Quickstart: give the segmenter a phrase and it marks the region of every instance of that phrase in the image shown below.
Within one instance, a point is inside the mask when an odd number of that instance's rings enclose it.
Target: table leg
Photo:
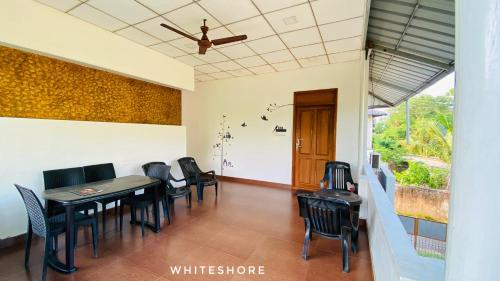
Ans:
[[[74,266],[74,221],[74,205],[69,205],[65,207],[66,232],[65,233],[66,241],[66,245],[65,249],[66,253],[66,263],[62,263],[57,256],[57,252],[52,252],[49,256],[48,264],[54,269],[60,272],[65,273],[72,273],[78,269]]]
[[[154,232],[159,232],[160,230],[160,221],[159,202],[160,202],[159,197],[159,190],[160,185],[156,185],[154,188],[154,202],[153,206],[154,218]]]
[[[66,247],[66,267],[68,272],[71,272],[76,271],[76,267],[74,265],[74,244],[75,236],[74,213],[74,206],[72,205],[68,205],[65,207],[66,211],[65,217],[66,219],[66,237],[65,241]]]

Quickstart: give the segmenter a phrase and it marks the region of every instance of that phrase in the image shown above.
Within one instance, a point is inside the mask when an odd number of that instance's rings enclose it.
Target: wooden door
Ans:
[[[319,188],[319,183],[323,176],[325,164],[328,161],[334,160],[335,154],[335,105],[326,105],[324,106],[302,106],[296,107],[295,114],[295,128],[294,179],[294,186],[303,188],[314,189]]]

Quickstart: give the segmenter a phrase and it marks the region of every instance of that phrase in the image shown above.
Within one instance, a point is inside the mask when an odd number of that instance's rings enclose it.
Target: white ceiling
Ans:
[[[35,0],[74,16],[195,67],[195,80],[206,81],[295,69],[358,59],[365,36],[365,27],[367,19],[366,6],[368,0],[170,0]],[[235,43],[211,47],[204,56],[197,54],[198,48],[196,42],[183,37],[160,26],[160,23],[166,23],[200,38],[203,19],[207,19],[207,24],[210,28],[208,34],[209,40],[241,34],[246,34],[249,38],[241,43]]]

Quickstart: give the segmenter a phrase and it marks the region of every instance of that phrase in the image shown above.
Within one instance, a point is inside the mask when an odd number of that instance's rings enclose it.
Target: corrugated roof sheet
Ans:
[[[454,22],[454,1],[450,0],[372,0],[368,25],[367,41],[373,45],[370,61],[370,94],[391,105],[396,105],[418,93],[454,70],[454,35],[455,31]]]

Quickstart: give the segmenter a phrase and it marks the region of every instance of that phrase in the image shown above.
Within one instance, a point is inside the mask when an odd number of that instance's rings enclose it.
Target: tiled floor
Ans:
[[[360,233],[360,251],[350,256],[351,273],[343,273],[341,269],[341,254],[339,241],[314,238],[311,244],[308,262],[302,259],[301,254],[304,231],[303,220],[298,217],[297,203],[292,193],[288,190],[231,183],[222,183],[219,189],[219,196],[216,201],[213,188],[205,189],[205,201],[199,205],[194,199],[192,209],[187,209],[184,200],[178,199],[175,204],[175,216],[171,225],[162,224],[162,232],[157,234],[147,230],[145,237],[141,238],[139,227],[126,224],[122,233],[116,231],[114,219],[108,219],[106,239],[99,239],[99,258],[93,258],[90,242],[90,230],[80,231],[79,244],[76,254],[76,265],[79,271],[70,275],[61,274],[49,269],[48,280],[115,281],[136,280],[140,281],[165,280],[287,280],[357,280],[368,281],[373,280],[366,231]],[[0,280],[40,280],[41,260],[41,243],[35,243],[32,250],[31,273],[25,271],[23,265],[23,246],[0,250]],[[207,274],[175,275],[170,272],[170,265],[204,265],[227,266],[264,265],[265,275],[211,275]],[[64,245],[64,240],[61,236],[59,245]]]

